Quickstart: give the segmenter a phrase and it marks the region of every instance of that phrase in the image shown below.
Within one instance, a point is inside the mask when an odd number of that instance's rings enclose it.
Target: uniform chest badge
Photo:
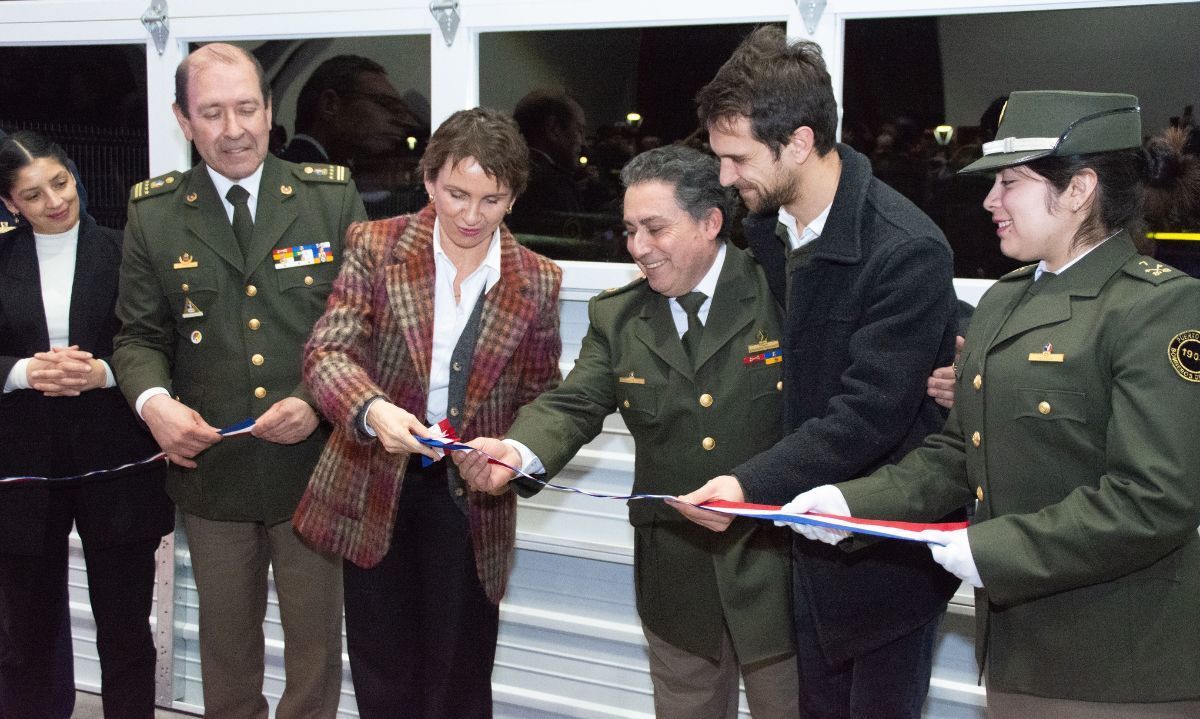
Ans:
[[[198,262],[188,253],[184,251],[179,257],[177,262],[173,263],[173,269],[177,270],[184,269],[198,268]]]
[[[767,333],[762,330],[758,330],[756,342],[748,346],[748,353],[751,354],[761,353],[770,350],[778,349],[780,345],[779,341],[768,339]]]
[[[1045,362],[1060,363],[1064,362],[1065,355],[1061,353],[1054,353],[1052,343],[1046,343],[1041,352],[1036,352],[1028,354],[1028,361],[1033,362]]]
[[[634,384],[643,385],[647,382],[644,378],[636,377],[634,371],[629,371],[627,375],[618,376],[618,382],[625,384]]]
[[[192,301],[190,297],[185,297],[185,301],[181,317],[185,319],[200,317],[204,316],[204,312]]]
[[[1200,383],[1200,330],[1187,330],[1176,335],[1171,341],[1168,348],[1168,357],[1172,367],[1180,377],[1187,381]]]
[[[272,256],[277,270],[323,263],[335,261],[330,241],[325,242],[273,249]]]

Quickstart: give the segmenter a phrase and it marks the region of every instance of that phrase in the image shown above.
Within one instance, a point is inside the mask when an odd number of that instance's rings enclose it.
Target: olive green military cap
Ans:
[[[1142,140],[1140,110],[1137,97],[1128,94],[1063,91],[1018,91],[1011,94],[1002,112],[995,141],[983,144],[983,157],[962,169],[964,173],[993,171],[1022,164],[1047,156],[1069,156],[1140,147]]]

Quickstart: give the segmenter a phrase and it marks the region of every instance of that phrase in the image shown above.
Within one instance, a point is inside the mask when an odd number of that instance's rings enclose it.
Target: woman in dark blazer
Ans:
[[[116,387],[106,360],[119,324],[114,312],[122,235],[81,215],[75,184],[62,148],[33,132],[18,132],[0,141],[0,199],[20,221],[16,228],[0,237],[0,419],[0,477],[68,477],[93,470],[115,467],[153,455],[158,447],[138,423]],[[102,699],[107,717],[153,717],[155,652],[148,621],[155,570],[154,556],[160,537],[173,529],[173,510],[163,490],[163,467],[155,465],[91,479],[62,481],[34,480],[0,485],[0,714],[7,719],[51,716],[54,703],[53,656],[67,602],[68,536],[74,523],[83,542],[102,675]]]

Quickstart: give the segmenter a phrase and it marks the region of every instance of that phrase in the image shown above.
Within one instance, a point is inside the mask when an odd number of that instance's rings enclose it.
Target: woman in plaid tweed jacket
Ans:
[[[342,271],[306,349],[305,376],[320,410],[336,426],[294,517],[295,527],[311,544],[344,557],[347,629],[352,672],[361,716],[469,717],[491,715],[490,676],[501,600],[511,563],[515,531],[515,497],[510,492],[496,497],[467,490],[448,461],[420,469],[418,453],[431,453],[411,438],[442,413],[455,413],[462,438],[504,435],[520,407],[560,381],[558,307],[561,270],[549,260],[518,245],[501,220],[527,178],[527,149],[511,120],[496,111],[477,109],[455,113],[434,133],[421,164],[432,202],[417,214],[352,225],[348,232]],[[430,402],[437,283],[467,284],[475,269],[494,272],[497,253],[500,266],[487,282],[462,406],[437,409]]]

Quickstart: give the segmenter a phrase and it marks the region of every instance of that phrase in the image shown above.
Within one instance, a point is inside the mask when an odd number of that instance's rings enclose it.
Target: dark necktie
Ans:
[[[227,191],[226,198],[234,207],[232,225],[235,236],[242,250],[243,258],[247,254],[253,235],[254,223],[248,206],[249,192],[240,185],[235,184]]]
[[[677,301],[687,314],[688,328],[682,337],[682,343],[687,354],[694,367],[704,327],[699,318],[699,309],[707,298],[704,293],[693,291],[677,298]]]

